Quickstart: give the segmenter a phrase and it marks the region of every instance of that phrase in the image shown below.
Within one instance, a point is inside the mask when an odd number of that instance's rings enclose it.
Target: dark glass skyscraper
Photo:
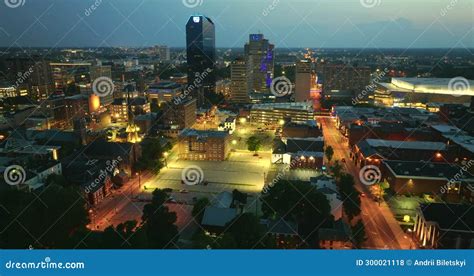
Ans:
[[[199,107],[205,103],[203,98],[206,93],[215,92],[215,84],[216,80],[214,71],[215,67],[215,26],[210,18],[200,15],[191,16],[186,26],[187,54],[187,63],[188,67],[187,71],[188,79],[188,86],[194,86],[193,93],[197,98]]]

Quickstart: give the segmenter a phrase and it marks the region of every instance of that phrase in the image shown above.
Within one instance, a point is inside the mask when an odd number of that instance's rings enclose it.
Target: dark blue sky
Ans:
[[[0,46],[40,46],[73,47],[96,46],[148,46],[158,44],[164,44],[172,46],[185,46],[184,27],[189,16],[196,13],[208,15],[216,24],[216,38],[218,47],[242,47],[250,33],[261,32],[280,48],[293,47],[360,47],[375,48],[474,47],[474,1],[470,0],[213,0],[36,0],[23,0],[25,5],[11,9],[4,2],[19,0],[1,0],[0,5]],[[85,11],[95,3],[99,3],[95,10]]]

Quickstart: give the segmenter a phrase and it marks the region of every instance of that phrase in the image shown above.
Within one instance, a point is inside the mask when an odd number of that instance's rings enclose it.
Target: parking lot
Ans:
[[[147,190],[170,188],[176,191],[206,193],[218,193],[222,191],[230,191],[237,189],[240,191],[250,193],[258,193],[262,190],[264,183],[264,179],[270,167],[270,153],[259,153],[259,156],[253,156],[253,153],[245,151],[231,152],[229,159],[225,161],[194,161],[176,160],[169,162],[168,167],[163,168],[158,176],[144,184]],[[207,183],[207,185],[187,185],[182,183],[182,175],[189,167],[198,167],[202,172],[202,177]]]

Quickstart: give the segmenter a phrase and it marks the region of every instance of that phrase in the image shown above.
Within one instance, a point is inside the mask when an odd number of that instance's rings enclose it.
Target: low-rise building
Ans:
[[[184,129],[180,134],[178,138],[178,155],[180,159],[189,160],[197,160],[222,161],[226,159],[230,151],[230,136],[228,132],[218,131],[204,131],[192,129]]]
[[[314,120],[315,116],[314,112],[314,108],[310,102],[302,102],[300,103],[276,103],[260,104],[256,104],[251,107],[250,114],[250,118],[251,122],[266,124],[279,124],[281,125],[287,122],[304,123],[309,120]]]
[[[441,203],[433,203],[429,204],[423,204],[419,206],[415,220],[414,229],[414,239],[418,242],[421,247],[431,249],[474,249],[474,208],[470,205],[451,204]]]
[[[285,141],[277,139],[274,142],[271,162],[275,164],[289,164],[291,169],[302,168],[321,170],[324,162],[324,141],[323,137],[313,138],[290,138]]]
[[[458,201],[464,198],[466,194],[464,192],[474,186],[474,176],[457,165],[445,163],[438,163],[414,161],[383,161],[383,174],[385,179],[390,185],[391,190],[398,194],[412,194],[419,195],[428,194],[440,196],[446,201]]]
[[[360,164],[361,166],[370,165],[379,165],[382,160],[395,160],[418,161],[446,162],[447,157],[447,147],[445,143],[437,142],[401,141],[374,139],[366,139],[353,147],[352,157],[356,164]]]
[[[227,117],[220,125],[219,123],[218,130],[221,131],[226,131],[230,133],[228,134],[232,134],[235,131],[236,127],[236,118],[234,117]]]
[[[149,102],[155,102],[160,105],[163,103],[167,103],[178,97],[182,94],[184,90],[183,85],[172,81],[161,81],[161,82],[153,84],[149,86],[145,93],[149,101]]]

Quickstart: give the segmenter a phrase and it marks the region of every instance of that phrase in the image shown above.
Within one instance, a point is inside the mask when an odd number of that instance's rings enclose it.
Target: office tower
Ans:
[[[105,77],[111,80],[112,78],[112,73],[111,66],[91,66],[90,70],[90,74],[91,82],[92,83],[97,79],[103,77]],[[110,105],[113,101],[114,93],[116,91],[112,91],[112,93],[105,94],[106,95],[101,95],[100,100],[100,105],[102,106],[106,106]]]
[[[310,96],[311,84],[312,66],[312,62],[308,58],[303,60],[297,61],[296,65],[295,92],[295,102],[301,102],[309,100]]]
[[[251,65],[249,73],[250,83],[250,87],[253,91],[260,92],[266,92],[270,87],[272,82],[274,70],[274,57],[273,55],[274,45],[270,44],[268,40],[264,38],[264,34],[250,34],[249,38],[249,42],[245,46],[245,55],[247,63]]]
[[[28,95],[31,99],[38,100],[44,100],[54,93],[51,68],[49,65],[48,61],[36,56],[23,58],[9,58],[5,60],[6,74],[7,79],[14,87],[17,91],[17,95],[23,96]]]
[[[199,108],[205,104],[204,95],[208,93],[214,93],[216,80],[214,71],[215,67],[215,26],[211,19],[201,15],[196,16],[191,16],[186,26],[187,55],[188,87],[192,92],[192,96],[197,98]]]
[[[322,95],[322,85],[318,81],[318,76],[315,70],[315,64],[311,58],[307,58],[296,62],[295,100],[297,102],[311,101],[313,103],[313,107],[317,110],[321,107],[320,102]]]
[[[54,84],[55,94],[60,95],[72,96],[81,93],[81,90],[85,90],[87,93],[91,93],[90,88],[86,89],[87,85],[91,84],[90,71],[91,63],[85,62],[62,63],[58,63],[52,62],[50,65],[52,73],[52,77]]]
[[[248,75],[249,71],[249,67],[245,59],[238,58],[231,62],[231,79],[230,98],[231,102],[236,103],[249,103],[249,95],[248,95],[250,87],[249,86],[249,79]]]

